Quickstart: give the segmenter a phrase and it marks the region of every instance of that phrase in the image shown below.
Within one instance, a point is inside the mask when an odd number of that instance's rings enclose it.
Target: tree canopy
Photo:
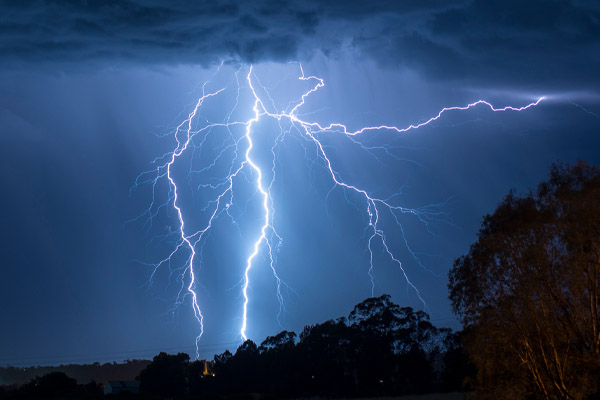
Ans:
[[[429,322],[429,317],[424,311],[416,311],[409,307],[401,307],[393,303],[389,294],[378,297],[369,298],[356,305],[347,318],[340,318],[305,327],[296,342],[296,333],[287,331],[268,337],[258,346],[249,340],[243,343],[233,355],[229,351],[215,357],[216,378],[202,379],[198,387],[210,388],[215,393],[269,393],[279,396],[320,395],[334,396],[351,395],[374,395],[430,392],[452,386],[441,382],[440,370],[450,368],[461,363],[459,350],[456,357],[447,361],[453,365],[441,366],[451,330],[436,327]],[[447,375],[448,380],[462,381],[459,373],[455,376]]]
[[[153,361],[145,369],[141,371],[139,378],[142,392],[166,396],[179,396],[185,393],[187,374],[187,369],[190,358],[188,354],[184,353],[180,353],[173,355],[162,352],[153,358]]]
[[[535,192],[520,197],[511,191],[492,214],[485,217],[477,239],[466,255],[457,259],[449,273],[449,287],[452,306],[468,332],[467,346],[478,369],[478,392],[482,398],[510,398],[585,399],[598,394],[600,387],[600,170],[583,162],[570,166],[553,165],[549,180],[540,184]]]
[[[259,345],[248,339],[234,353],[227,351],[215,356],[213,362],[190,362],[186,355],[159,354],[140,375],[142,393],[179,397],[188,390],[190,395],[206,398],[218,396],[246,396],[250,393],[289,398],[319,395],[328,397],[390,395],[460,389],[466,369],[460,346],[448,329],[435,327],[425,312],[395,305],[388,294],[367,299],[356,305],[347,318],[340,318],[305,327],[298,338],[294,332],[285,331],[267,338]]]

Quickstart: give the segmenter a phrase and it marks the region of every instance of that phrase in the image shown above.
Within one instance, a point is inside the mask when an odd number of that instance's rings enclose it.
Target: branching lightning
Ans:
[[[373,149],[361,144],[360,137],[374,131],[386,131],[392,133],[404,133],[424,127],[453,111],[464,111],[479,106],[488,107],[492,112],[523,111],[540,104],[544,97],[521,107],[508,106],[499,108],[482,99],[463,106],[446,107],[425,121],[402,128],[384,125],[364,127],[354,131],[337,122],[324,125],[302,119],[299,112],[311,95],[326,86],[322,78],[306,76],[301,65],[298,79],[311,85],[296,102],[289,105],[285,111],[278,111],[266,88],[261,84],[250,65],[246,76],[246,83],[252,99],[252,117],[242,121],[231,121],[232,114],[239,105],[240,83],[236,72],[236,99],[234,107],[223,122],[200,121],[199,112],[205,103],[223,94],[226,88],[207,93],[205,83],[202,95],[189,115],[174,131],[175,146],[173,150],[154,160],[155,168],[139,175],[134,187],[147,184],[152,186],[153,199],[147,210],[137,218],[145,217],[150,226],[160,210],[170,207],[175,211],[177,238],[172,251],[163,259],[151,265],[153,269],[150,279],[150,284],[157,270],[167,264],[171,272],[178,274],[181,285],[174,308],[179,307],[189,295],[194,315],[199,325],[199,333],[196,339],[197,346],[204,332],[204,317],[199,303],[197,271],[201,264],[201,254],[205,241],[218,217],[224,213],[235,223],[229,211],[233,203],[236,180],[242,176],[251,181],[261,201],[261,218],[259,234],[254,240],[247,259],[240,285],[243,302],[240,336],[246,341],[249,315],[251,272],[261,251],[266,251],[267,261],[277,285],[276,295],[280,305],[280,313],[285,309],[281,289],[284,284],[277,273],[275,253],[283,240],[276,230],[273,220],[274,209],[271,192],[276,176],[276,159],[275,148],[284,135],[284,129],[270,149],[273,157],[270,181],[265,181],[266,177],[260,165],[253,157],[255,127],[262,118],[271,119],[280,124],[284,121],[291,126],[286,132],[297,131],[314,149],[332,184],[330,192],[337,188],[363,199],[367,236],[365,245],[369,253],[368,275],[371,283],[371,295],[375,292],[374,270],[375,266],[373,246],[378,243],[391,261],[397,265],[407,284],[426,308],[426,304],[418,288],[412,282],[400,259],[393,252],[381,223],[382,213],[387,212],[400,230],[403,244],[417,264],[424,266],[410,246],[399,219],[401,215],[413,215],[426,226],[444,216],[439,204],[418,208],[407,208],[396,204],[395,195],[387,198],[378,198],[365,189],[343,179],[336,169],[320,136],[330,134],[342,134],[369,153]],[[202,211],[207,212],[208,218],[201,228],[192,232],[186,223],[186,214],[181,203],[180,187],[183,183],[177,180],[173,171],[185,155],[201,148],[212,130],[222,130],[226,132],[223,144],[211,163],[200,170],[190,170],[190,174],[206,173],[232,150],[229,171],[225,177],[201,184],[197,188],[210,190],[212,196]],[[155,205],[158,182],[166,179],[169,189],[167,200]],[[172,269],[175,256],[181,253],[186,255],[184,264]],[[239,138],[231,131],[237,127],[244,129]],[[392,151],[384,146],[387,155]],[[272,106],[267,108],[266,101]]]

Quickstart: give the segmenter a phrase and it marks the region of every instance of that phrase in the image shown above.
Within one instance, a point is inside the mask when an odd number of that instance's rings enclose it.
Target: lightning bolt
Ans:
[[[244,299],[243,306],[242,326],[240,332],[241,337],[246,341],[247,318],[249,298],[248,295],[248,289],[250,281],[249,273],[252,268],[254,259],[258,255],[262,242],[265,241],[269,249],[269,253],[272,254],[272,248],[270,242],[267,238],[267,230],[270,226],[269,193],[263,187],[262,182],[263,174],[258,165],[254,163],[250,156],[250,153],[254,145],[251,137],[252,129],[252,124],[260,119],[261,115],[260,108],[266,113],[264,106],[256,93],[252,84],[251,76],[253,71],[252,65],[247,76],[248,83],[255,99],[253,107],[255,117],[247,122],[245,137],[249,143],[245,155],[245,160],[257,174],[256,184],[258,190],[263,198],[262,204],[264,212],[264,223],[260,230],[261,234],[254,244],[252,252],[248,258],[244,274],[244,282],[242,290]],[[271,266],[273,260],[271,256]]]
[[[378,242],[387,256],[398,267],[407,284],[426,309],[426,303],[418,289],[412,282],[400,259],[393,252],[381,223],[383,212],[387,213],[400,229],[402,241],[409,254],[421,267],[426,268],[410,246],[399,219],[403,215],[413,216],[426,225],[444,218],[443,204],[435,204],[420,208],[406,208],[395,203],[395,195],[382,199],[371,194],[365,189],[346,181],[336,169],[320,135],[342,134],[369,153],[376,148],[365,146],[361,141],[361,137],[371,132],[382,131],[393,133],[404,133],[424,127],[442,118],[444,114],[455,111],[465,111],[478,106],[485,106],[494,112],[523,111],[538,105],[545,98],[541,97],[535,101],[520,107],[509,106],[497,108],[487,101],[479,100],[463,106],[446,107],[425,121],[402,128],[388,125],[370,126],[353,131],[343,124],[337,122],[324,125],[302,119],[299,115],[300,110],[312,94],[325,87],[324,79],[314,76],[306,76],[301,65],[298,79],[311,85],[297,101],[289,104],[286,110],[278,111],[268,89],[263,86],[255,75],[253,66],[248,67],[246,82],[252,99],[251,118],[240,121],[232,121],[232,114],[239,104],[240,88],[239,69],[236,73],[236,100],[233,108],[222,122],[200,121],[199,114],[204,103],[222,94],[226,88],[206,93],[206,82],[202,88],[202,93],[193,110],[183,122],[176,127],[173,134],[176,144],[174,150],[154,160],[157,167],[138,176],[133,188],[146,184],[152,185],[152,201],[149,207],[135,219],[146,217],[146,225],[151,228],[153,220],[163,208],[170,206],[175,210],[177,230],[168,234],[177,236],[173,250],[168,256],[156,263],[148,264],[153,268],[150,278],[149,285],[160,267],[167,264],[172,274],[178,274],[181,286],[176,299],[174,309],[183,303],[186,297],[190,297],[194,315],[200,327],[196,342],[196,349],[204,331],[204,317],[199,304],[197,288],[199,284],[195,270],[201,263],[201,253],[207,236],[219,216],[225,213],[235,224],[230,208],[233,203],[235,182],[239,175],[250,176],[261,201],[261,223],[258,236],[254,240],[240,283],[243,300],[240,336],[243,340],[247,339],[249,295],[252,269],[261,251],[267,251],[268,263],[277,284],[277,296],[280,306],[280,313],[285,309],[281,288],[285,283],[279,276],[275,267],[276,253],[283,240],[274,227],[273,220],[274,209],[271,192],[276,176],[276,146],[286,134],[296,131],[312,146],[332,183],[329,193],[339,187],[345,194],[353,193],[362,199],[362,210],[368,222],[365,227],[367,234],[366,246],[369,253],[369,265],[368,274],[371,284],[371,296],[375,293],[374,260],[374,246]],[[208,212],[207,222],[198,230],[189,233],[180,201],[180,193],[173,169],[185,153],[202,148],[210,132],[223,128],[227,133],[221,149],[209,165],[199,170],[190,170],[190,174],[208,172],[232,149],[233,153],[227,175],[213,183],[201,183],[198,188],[214,191],[213,197],[202,210]],[[281,131],[270,150],[273,157],[270,181],[265,182],[266,176],[258,162],[253,157],[255,125],[263,118],[270,118],[279,124]],[[163,179],[167,180],[169,188],[167,199],[158,205],[156,199],[157,183]],[[175,255],[181,252],[187,254],[186,261],[175,270],[171,269]],[[232,130],[236,127],[243,127],[243,134],[237,137]],[[284,131],[282,121],[286,121],[291,127]],[[268,100],[274,111],[270,111],[264,102]],[[379,148],[392,155],[391,150],[384,146]],[[200,129],[195,129],[193,124],[201,125]],[[259,95],[258,86],[262,91],[264,96]]]

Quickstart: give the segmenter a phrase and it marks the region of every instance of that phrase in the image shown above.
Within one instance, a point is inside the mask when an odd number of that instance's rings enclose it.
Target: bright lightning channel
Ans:
[[[254,126],[263,118],[271,118],[279,122],[286,120],[314,146],[333,184],[330,192],[336,187],[355,193],[364,199],[365,205],[364,212],[368,220],[366,231],[370,232],[367,242],[370,257],[368,273],[371,283],[371,295],[375,292],[373,244],[378,240],[390,260],[398,266],[407,284],[426,308],[425,302],[418,289],[411,281],[401,262],[390,249],[387,236],[379,224],[381,210],[387,210],[400,228],[405,246],[409,253],[422,267],[423,265],[410,247],[398,218],[403,214],[413,215],[426,225],[439,216],[440,212],[434,205],[417,209],[401,207],[391,202],[392,197],[385,199],[374,197],[364,189],[344,181],[335,170],[324,146],[317,136],[323,133],[336,133],[345,135],[364,149],[369,149],[352,138],[373,131],[386,131],[402,133],[421,128],[441,118],[447,112],[468,110],[477,106],[487,106],[492,112],[523,111],[538,105],[545,97],[521,107],[508,106],[499,108],[482,99],[463,106],[444,107],[434,116],[423,122],[402,128],[385,125],[364,127],[355,131],[349,130],[346,125],[338,122],[323,126],[316,122],[304,121],[297,114],[309,96],[325,86],[324,80],[315,76],[306,76],[301,65],[299,80],[314,83],[287,112],[270,112],[254,87],[258,84],[272,103],[268,91],[255,76],[253,66],[249,67],[246,80],[253,99],[252,118],[245,121],[230,121],[231,117],[239,102],[240,82],[236,71],[237,95],[234,108],[229,112],[225,121],[218,123],[207,123],[201,128],[194,131],[193,122],[204,103],[226,91],[225,87],[213,92],[205,93],[207,81],[202,88],[202,95],[189,115],[174,131],[175,149],[154,160],[157,167],[138,176],[134,188],[144,184],[152,185],[153,200],[148,208],[137,218],[146,217],[149,225],[162,209],[170,204],[176,212],[178,241],[173,250],[168,256],[156,263],[149,264],[154,268],[149,281],[150,285],[157,270],[166,263],[171,269],[171,263],[176,254],[185,250],[188,255],[184,265],[174,271],[180,271],[181,286],[175,302],[175,308],[182,304],[187,296],[191,297],[192,310],[200,328],[196,341],[196,357],[199,357],[198,344],[204,332],[204,319],[198,299],[197,288],[198,282],[194,268],[198,255],[197,246],[202,242],[202,248],[216,218],[224,212],[233,220],[228,210],[233,203],[234,180],[246,169],[255,177],[254,184],[262,199],[262,225],[247,260],[241,284],[241,293],[243,297],[242,321],[239,336],[245,341],[247,337],[250,276],[256,258],[264,247],[268,251],[269,265],[277,284],[277,297],[280,304],[280,313],[284,308],[281,285],[285,284],[279,277],[275,268],[274,245],[273,237],[279,246],[282,240],[272,224],[272,209],[271,188],[275,180],[275,143],[271,151],[274,157],[271,182],[265,186],[263,171],[250,155],[254,146],[252,135]],[[232,143],[221,150],[210,165],[197,172],[205,171],[213,167],[229,148],[233,147],[235,155],[227,176],[217,184],[205,184],[198,186],[215,190],[217,194],[202,211],[210,209],[208,221],[202,228],[192,233],[186,232],[186,225],[179,197],[178,184],[172,173],[173,167],[181,156],[192,147],[195,136],[209,133],[215,128],[225,128],[229,133]],[[157,182],[166,178],[170,189],[167,200],[161,204],[155,204]],[[234,138],[231,128],[236,126],[245,127],[244,134],[240,139]],[[239,154],[243,154],[243,159],[235,166]],[[239,151],[243,141],[247,144],[244,151]],[[281,140],[281,134],[275,141]]]

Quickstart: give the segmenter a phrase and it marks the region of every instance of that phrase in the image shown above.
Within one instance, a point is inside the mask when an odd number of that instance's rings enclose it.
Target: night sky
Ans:
[[[283,110],[315,84],[297,79],[302,72],[324,79],[325,87],[310,95],[297,113],[303,120],[322,124],[343,123],[351,130],[382,124],[404,127],[425,121],[447,106],[462,106],[483,98],[497,107],[521,107],[545,96],[540,105],[521,112],[493,112],[485,106],[447,113],[426,127],[404,133],[385,131],[366,133],[353,141],[338,132],[319,136],[340,178],[380,198],[392,198],[395,205],[413,209],[429,207],[439,213],[427,224],[406,213],[396,224],[389,212],[381,214],[387,242],[422,297],[425,306],[377,239],[373,244],[375,295],[390,293],[397,304],[428,310],[435,325],[460,329],[447,300],[447,272],[455,258],[467,252],[486,213],[490,213],[511,188],[523,193],[546,178],[551,164],[581,159],[600,166],[600,3],[591,0],[469,1],[255,1],[251,2],[127,0],[117,1],[0,1],[0,245],[0,365],[33,365],[149,358],[161,351],[194,353],[199,328],[189,295],[178,303],[178,294],[190,277],[179,278],[188,255],[183,251],[153,273],[153,265],[166,257],[177,247],[178,221],[166,179],[135,186],[139,174],[153,169],[176,148],[175,128],[185,120],[203,94],[226,88],[201,108],[194,127],[228,120],[245,121],[253,117],[253,99],[246,78],[251,64],[269,108]],[[285,308],[280,310],[274,278],[263,245],[250,273],[247,337],[257,342],[284,329],[300,332],[304,326],[347,315],[355,304],[370,296],[368,215],[365,200],[334,185],[314,144],[286,121],[265,120],[253,126],[253,157],[269,178],[274,164],[277,175],[271,190],[273,225],[283,240],[274,250]],[[196,288],[206,330],[198,345],[201,358],[239,346],[243,299],[241,288],[246,261],[263,223],[255,174],[249,168],[237,178],[230,209],[219,214],[209,234],[197,247]],[[174,168],[188,234],[206,224],[212,191],[206,187],[225,175],[234,153],[228,150],[208,172],[196,172],[212,163],[231,137],[223,128],[196,137],[194,151],[188,152]],[[238,126],[231,135],[242,137]]]

